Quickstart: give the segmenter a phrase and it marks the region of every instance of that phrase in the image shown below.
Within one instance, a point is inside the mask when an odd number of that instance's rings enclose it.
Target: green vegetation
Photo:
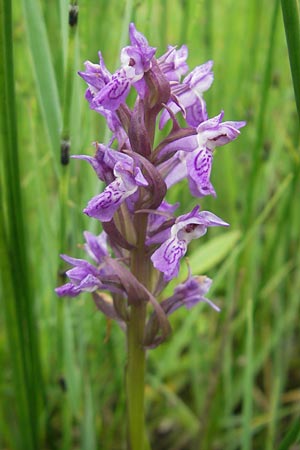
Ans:
[[[191,311],[178,311],[172,318],[173,334],[167,343],[149,353],[146,392],[148,434],[154,450],[208,450],[293,449],[300,445],[300,365],[299,352],[300,330],[300,202],[299,100],[300,35],[299,0],[282,1],[283,15],[279,0],[257,0],[236,2],[232,0],[120,1],[91,0],[79,3],[79,19],[77,31],[68,33],[68,2],[29,0],[14,2],[12,12],[9,0],[0,0],[0,126],[0,194],[1,198],[0,259],[1,268],[0,307],[0,450],[125,450],[124,341],[122,331],[99,313],[89,295],[74,299],[57,299],[53,289],[62,282],[64,266],[59,259],[59,252],[81,257],[82,232],[91,224],[81,212],[88,200],[101,189],[87,163],[73,159],[66,167],[60,164],[60,139],[71,140],[71,154],[93,153],[92,141],[107,142],[109,136],[102,117],[90,110],[84,98],[85,83],[75,74],[87,59],[97,62],[97,51],[101,50],[109,69],[113,71],[119,66],[119,49],[126,44],[128,23],[133,20],[161,55],[168,44],[188,44],[190,68],[213,58],[215,82],[205,96],[210,117],[225,109],[225,120],[248,120],[238,140],[216,151],[212,181],[218,194],[217,199],[205,198],[200,202],[202,209],[210,210],[231,224],[230,229],[209,230],[209,238],[192,242],[188,256],[194,273],[206,274],[215,280],[209,296],[223,310],[219,314],[204,304]],[[185,184],[171,193],[170,201],[180,200],[185,212],[192,206]],[[186,276],[186,267],[182,265],[181,280]]]

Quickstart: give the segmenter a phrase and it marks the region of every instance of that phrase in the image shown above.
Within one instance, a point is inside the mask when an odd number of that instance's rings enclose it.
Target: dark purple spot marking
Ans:
[[[182,256],[185,252],[185,243],[174,238],[172,241],[170,241],[166,248],[164,252],[164,258],[169,264],[173,264],[182,257]]]
[[[227,134],[220,134],[214,138],[210,139],[213,141],[216,141],[220,139],[222,137],[227,137]]]
[[[194,160],[194,167],[198,177],[207,179],[209,177],[211,168],[211,162],[212,158],[211,154],[206,151],[200,151]]]
[[[119,78],[118,80],[117,78],[112,81],[112,87],[109,93],[109,98],[114,99],[116,99],[120,97],[125,93],[129,86],[129,81],[124,79],[123,78],[121,83]]]
[[[122,198],[124,193],[118,190],[114,189],[114,187],[110,186],[108,186],[102,194],[101,199],[98,204],[97,203],[96,209],[105,209],[110,208],[112,204],[116,204],[119,203]]]
[[[190,233],[194,231],[197,228],[198,224],[196,224],[190,223],[192,224],[188,224],[185,228],[184,226],[184,229],[186,233]]]

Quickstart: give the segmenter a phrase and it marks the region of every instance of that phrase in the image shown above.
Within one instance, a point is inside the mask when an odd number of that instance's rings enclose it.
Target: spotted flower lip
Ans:
[[[118,161],[115,163],[113,171],[115,178],[104,190],[101,194],[94,197],[90,200],[87,206],[84,210],[84,213],[91,217],[92,217],[104,222],[108,222],[113,218],[114,214],[121,204],[129,197],[136,193],[139,186],[147,186],[148,182],[143,175],[141,169],[137,167],[133,159],[127,155],[115,152],[118,156],[122,155],[122,161]],[[110,152],[110,157],[114,154]]]
[[[178,275],[180,262],[181,258],[186,254],[188,246],[192,239],[196,239],[206,234],[208,226],[228,226],[228,224],[214,214],[207,211],[203,211],[199,212],[199,206],[196,206],[190,213],[180,216],[176,219],[175,224],[171,227],[168,239],[155,251],[151,257],[152,262],[155,268],[164,273],[164,280],[169,281]]]
[[[187,176],[191,193],[196,197],[202,197],[208,195],[217,196],[214,188],[210,181],[210,177],[213,159],[213,152],[216,147],[225,145],[238,137],[240,129],[247,123],[243,121],[228,121],[222,122],[224,114],[223,110],[220,114],[201,123],[196,129],[197,133],[172,141],[160,150],[160,157],[166,158],[168,154],[173,155],[170,159],[160,165],[161,170],[166,172],[166,178],[169,186]],[[179,165],[175,164],[177,159]],[[186,168],[183,167],[186,163]],[[179,166],[182,169],[178,170]]]
[[[89,102],[91,108],[102,114],[104,109],[111,111],[116,111],[125,101],[132,85],[136,85],[138,91],[142,91],[146,88],[137,83],[142,79],[144,75],[151,67],[151,61],[156,51],[156,48],[150,47],[146,38],[138,31],[132,22],[129,27],[129,33],[131,45],[122,49],[120,57],[121,61],[121,67],[112,75],[105,67],[101,53],[99,52],[100,64],[95,64],[89,61],[85,61],[85,71],[80,71],[79,74],[88,84],[88,88],[86,92],[86,98]]]

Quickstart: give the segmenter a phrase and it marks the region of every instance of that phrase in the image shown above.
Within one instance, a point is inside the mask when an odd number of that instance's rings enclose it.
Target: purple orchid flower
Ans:
[[[211,279],[205,276],[192,276],[189,267],[189,271],[187,279],[176,287],[172,296],[162,301],[161,305],[168,316],[182,306],[184,306],[188,309],[192,308],[199,303],[202,302],[208,303],[212,308],[219,312],[220,310],[213,302],[205,297],[210,288],[212,283]]]
[[[245,126],[246,122],[242,121],[227,121],[222,123],[224,113],[223,110],[220,114],[200,124],[197,128],[197,134],[192,135],[173,141],[161,149],[161,156],[165,157],[168,153],[174,156],[159,166],[167,181],[167,186],[171,186],[187,176],[192,196],[201,197],[208,195],[216,195],[215,191],[210,181],[210,177],[213,159],[213,152],[216,147],[225,145],[238,137],[240,133],[239,129]],[[184,160],[186,164],[186,168],[184,168]]]
[[[88,89],[86,92],[86,97],[90,104],[91,108],[104,115],[103,108],[110,111],[115,111],[124,103],[132,85],[135,85],[139,93],[145,92],[145,86],[139,82],[147,71],[151,68],[151,61],[156,51],[156,49],[148,45],[148,41],[141,33],[136,30],[135,25],[131,22],[129,29],[130,40],[132,45],[122,49],[120,57],[121,61],[121,68],[112,74],[107,70],[103,62],[101,53],[99,53],[100,65],[94,64],[88,61],[85,64],[86,71],[78,73],[88,84]]]
[[[181,109],[185,115],[186,120],[188,124],[193,127],[197,127],[202,122],[208,119],[206,108],[206,104],[202,96],[203,93],[209,89],[213,81],[213,75],[212,70],[213,61],[209,61],[204,64],[195,68],[190,74],[185,77],[182,83],[174,83],[171,88],[171,93],[176,100],[177,101],[172,100],[167,104],[168,108],[176,115]],[[164,110],[161,116],[160,123],[160,128],[162,128],[170,117],[169,111]]]
[[[179,271],[179,266],[181,258],[186,254],[188,246],[192,239],[196,239],[207,233],[207,227],[214,226],[228,226],[228,224],[218,217],[211,213],[206,211],[199,212],[199,206],[196,206],[190,213],[180,216],[176,219],[175,223],[171,228],[169,234],[169,238],[155,251],[151,257],[152,262],[155,268],[164,273],[164,280],[168,281],[177,276]]]
[[[104,63],[103,58],[101,52],[98,52],[99,60],[99,64],[95,64],[87,60],[84,64],[86,70],[77,73],[88,83],[88,88],[86,92],[86,96],[90,96],[93,98],[110,80],[112,75],[107,69]]]
[[[84,213],[103,222],[107,222],[111,220],[115,212],[124,201],[126,199],[136,193],[139,186],[148,186],[148,182],[143,175],[140,168],[136,166],[135,162],[130,156],[114,151],[110,149],[109,154],[111,158],[114,152],[117,160],[114,166],[113,171],[115,178],[104,190],[101,194],[94,197],[90,200],[87,206],[84,210]]]
[[[187,155],[187,169],[189,185],[192,195],[199,197],[205,196],[210,194],[216,196],[215,191],[210,181],[210,177],[213,159],[213,152],[216,147],[225,145],[226,144],[237,138],[240,133],[238,128],[245,126],[245,122],[237,122],[229,121],[221,123],[224,115],[222,111],[219,115],[200,124],[197,129],[198,148]]]
[[[73,258],[67,255],[61,255],[61,258],[70,264],[74,267],[66,272],[66,274],[71,281],[55,289],[57,295],[74,297],[78,295],[82,292],[93,292],[99,289],[106,289],[101,280],[101,278],[105,275],[106,271],[101,265],[108,254],[107,245],[107,237],[105,232],[100,233],[100,235],[96,236],[91,233],[86,231],[84,235],[86,241],[84,248],[86,252],[99,266],[98,268],[83,259]]]
[[[129,26],[129,34],[131,45],[122,49],[121,54],[121,59],[122,65],[129,79],[133,82],[140,80],[143,76],[151,67],[151,61],[156,51],[156,48],[150,47],[146,38],[141,33],[137,31],[135,26],[132,22]]]
[[[146,244],[149,245],[156,244],[160,244],[164,242],[169,237],[170,231],[170,221],[173,222],[176,220],[173,217],[174,212],[179,206],[179,202],[173,205],[164,200],[163,201],[157,210],[153,213],[149,215],[147,233],[147,237]]]
[[[213,83],[212,60],[198,66],[188,74],[187,56],[189,51],[185,45],[179,48],[169,46],[166,53],[156,60],[156,48],[150,46],[146,39],[131,22],[129,29],[130,44],[120,51],[120,68],[113,73],[109,72],[99,51],[99,65],[86,60],[84,71],[78,73],[87,84],[86,97],[91,108],[104,117],[112,135],[107,145],[95,142],[96,151],[94,156],[74,154],[74,158],[86,160],[93,168],[97,176],[105,186],[103,191],[91,199],[84,210],[85,214],[102,222],[103,233],[98,236],[86,231],[84,249],[91,262],[61,254],[63,260],[73,266],[65,272],[70,281],[56,289],[57,295],[74,297],[83,292],[90,292],[98,309],[111,319],[116,320],[125,331],[127,327],[139,326],[133,313],[136,308],[145,307],[145,331],[138,347],[153,348],[165,340],[171,330],[167,316],[183,305],[189,309],[201,301],[210,304],[215,310],[220,311],[206,296],[212,281],[204,276],[193,276],[190,271],[186,280],[175,288],[173,295],[159,302],[156,297],[160,295],[168,282],[178,275],[181,260],[186,254],[191,241],[206,234],[208,227],[229,225],[211,212],[203,211],[197,206],[190,212],[176,218],[175,213],[180,203],[172,205],[167,202],[167,191],[175,184],[184,179],[188,180],[190,191],[194,197],[199,197],[216,194],[210,179],[215,148],[226,144],[237,138],[245,122],[223,121],[223,112],[209,119],[203,95]],[[173,123],[170,132],[157,144],[156,128],[162,128],[170,118]],[[136,89],[137,97],[133,108],[126,105],[127,96],[132,88]],[[182,127],[176,115],[182,115],[188,126]],[[154,309],[150,315],[144,303],[151,305]],[[108,245],[113,258],[108,252]]]
[[[167,52],[158,59],[159,65],[162,71],[169,81],[180,82],[181,76],[185,74],[188,70],[188,66],[186,62],[188,55],[188,49],[186,45],[182,45],[182,47],[177,50],[176,47],[169,46]]]

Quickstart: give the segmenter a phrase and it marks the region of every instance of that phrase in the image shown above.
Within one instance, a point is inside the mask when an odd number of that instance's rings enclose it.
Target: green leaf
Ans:
[[[289,57],[292,76],[294,88],[295,98],[298,112],[299,120],[300,120],[300,51],[300,5],[299,0],[281,0],[282,11],[288,48]]]
[[[23,0],[23,7],[29,45],[33,63],[34,74],[37,90],[39,102],[41,109],[45,128],[50,140],[52,152],[53,161],[57,176],[58,174],[58,167],[61,124],[62,120],[57,84],[54,71],[45,24],[39,2],[35,0]]]
[[[214,267],[222,261],[231,251],[239,240],[241,236],[241,232],[238,230],[234,230],[223,234],[212,239],[203,245],[199,245],[199,249],[193,253],[189,259],[189,262],[192,269],[193,274],[202,274],[208,271]]]

